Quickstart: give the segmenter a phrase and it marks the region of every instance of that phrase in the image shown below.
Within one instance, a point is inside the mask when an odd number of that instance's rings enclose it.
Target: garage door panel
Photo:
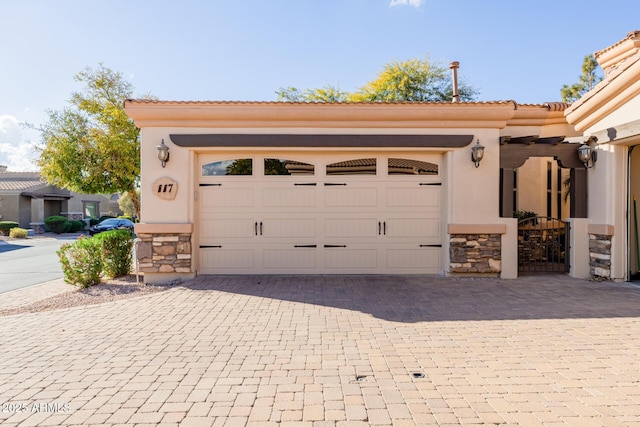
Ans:
[[[337,272],[337,270],[353,270],[354,272],[358,270],[374,270],[379,267],[378,258],[378,250],[374,248],[355,247],[353,248],[330,248],[324,249],[324,266],[332,272]]]
[[[430,218],[418,217],[403,217],[399,218],[393,218],[386,220],[386,236],[390,238],[401,239],[413,239],[428,240],[427,244],[434,240],[440,241],[441,237],[441,222],[439,217]]]
[[[205,240],[217,240],[227,238],[250,238],[254,236],[254,229],[255,221],[252,219],[242,218],[238,219],[234,218],[217,218],[212,220],[207,220],[201,221],[201,238]]]
[[[439,272],[441,264],[441,248],[427,248],[405,247],[403,248],[388,248],[386,251],[386,267],[390,269],[396,269],[418,271],[435,274]]]
[[[393,186],[386,189],[386,205],[391,208],[398,207],[406,208],[410,207],[421,208],[433,208],[439,210],[441,197],[439,186],[420,186],[417,182],[411,186],[401,187]]]
[[[310,208],[317,206],[316,195],[316,191],[315,187],[296,187],[291,184],[287,187],[273,188],[266,187],[262,192],[263,202],[263,207],[274,208],[282,208],[282,209],[303,207]]]
[[[248,248],[231,248],[224,247],[220,248],[200,248],[202,266],[206,266],[204,270],[209,273],[244,272],[250,272],[255,270],[255,250]]]
[[[263,250],[263,266],[265,271],[275,273],[283,273],[300,270],[313,271],[317,266],[316,257],[317,259],[317,250],[314,248],[271,248]]]
[[[201,207],[207,209],[223,210],[230,208],[248,208],[254,206],[254,189],[250,187],[239,187],[228,185],[224,186],[216,187],[205,187],[200,191],[202,200],[201,201]]]
[[[324,234],[326,238],[343,240],[357,238],[375,238],[377,235],[378,219],[376,218],[360,216],[362,217],[333,217],[325,219],[324,224]]]
[[[316,218],[302,218],[294,216],[274,217],[264,216],[264,221],[262,221],[262,232],[261,236],[265,238],[284,239],[290,240],[293,239],[306,238],[313,239],[317,237],[316,226]]]
[[[378,206],[378,188],[356,188],[331,186],[329,187],[325,187],[325,195],[324,202],[326,207],[335,208],[374,208]]]

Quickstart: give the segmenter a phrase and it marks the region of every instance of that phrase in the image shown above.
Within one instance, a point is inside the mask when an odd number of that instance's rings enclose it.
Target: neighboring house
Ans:
[[[6,166],[0,166],[0,215],[2,220],[18,222],[20,227],[28,229],[33,229],[35,233],[44,233],[44,219],[50,216],[57,215],[65,216],[70,219],[82,219],[109,214],[118,213],[117,197],[74,193],[43,182],[38,172],[8,172]]]

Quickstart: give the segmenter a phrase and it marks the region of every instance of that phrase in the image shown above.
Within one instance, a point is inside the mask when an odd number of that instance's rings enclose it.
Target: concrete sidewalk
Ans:
[[[77,290],[78,288],[68,284],[62,278],[27,287],[0,293],[0,310],[17,307],[58,295],[67,292]]]
[[[640,288],[627,284],[595,283],[558,276],[527,277],[512,281],[412,276],[204,276],[172,289],[142,297],[51,312],[0,317],[0,425],[181,425],[326,426],[501,425],[640,426]]]

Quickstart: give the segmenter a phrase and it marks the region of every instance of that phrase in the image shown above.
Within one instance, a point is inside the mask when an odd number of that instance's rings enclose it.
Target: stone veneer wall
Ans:
[[[139,239],[136,254],[139,266],[141,272],[156,273],[191,273],[191,268],[192,254],[191,233],[176,233],[156,234],[138,233]]]
[[[450,273],[455,274],[491,274],[496,275],[501,272],[501,234],[450,234]]]
[[[83,214],[82,212],[61,212],[61,215],[65,216],[68,220],[82,220],[84,219]]]
[[[590,273],[593,277],[607,279],[611,278],[611,257],[612,235],[589,234],[589,259]]]

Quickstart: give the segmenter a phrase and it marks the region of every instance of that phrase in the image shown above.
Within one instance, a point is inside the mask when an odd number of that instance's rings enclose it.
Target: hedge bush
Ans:
[[[5,235],[9,235],[11,229],[19,226],[20,225],[16,222],[12,221],[0,221],[0,234]]]
[[[64,233],[65,229],[69,229],[70,225],[66,224],[69,222],[66,217],[58,216],[50,216],[44,220],[46,227],[52,232],[59,234]]]
[[[70,229],[69,232],[75,233],[83,230],[85,225],[83,221],[79,220],[73,220],[69,221],[70,225]]]
[[[57,251],[61,264],[65,282],[75,286],[85,288],[99,283],[101,278],[102,270],[102,260],[100,244],[99,240],[92,238],[80,238],[74,242],[65,244]]]
[[[9,235],[12,238],[27,238],[28,234],[28,230],[22,228],[16,227],[15,227],[10,230]]]
[[[113,278],[126,275],[131,272],[132,264],[132,257],[134,238],[129,230],[112,230],[95,235],[94,238],[99,241],[102,255],[102,270],[105,276],[109,278]]]
[[[62,245],[57,252],[61,263],[65,282],[84,288],[100,283],[101,276],[112,278],[130,274],[132,266],[132,257],[134,238],[128,230],[114,230],[98,234],[93,237],[81,237],[75,242]]]

